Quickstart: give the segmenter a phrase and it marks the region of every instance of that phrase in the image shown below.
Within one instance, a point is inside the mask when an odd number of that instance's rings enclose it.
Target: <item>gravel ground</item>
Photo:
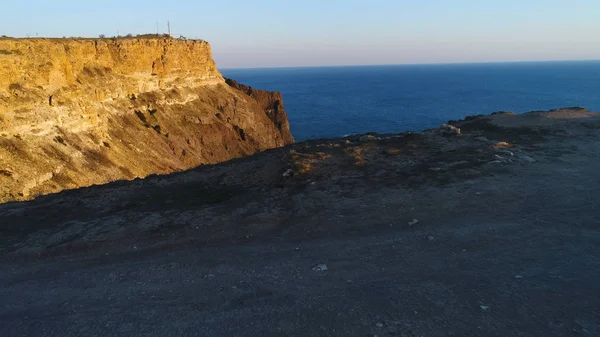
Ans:
[[[1,242],[0,289],[0,336],[480,336],[600,336],[600,210],[598,206],[600,121],[595,116],[579,119],[549,113],[540,116],[500,116],[457,123],[464,130],[461,136],[440,135],[434,131],[400,136],[380,135],[308,142],[219,165],[143,181],[121,182],[48,196],[29,202],[0,205]]]

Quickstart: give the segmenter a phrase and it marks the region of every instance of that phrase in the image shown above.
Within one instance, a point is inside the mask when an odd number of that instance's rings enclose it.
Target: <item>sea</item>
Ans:
[[[470,115],[487,114],[497,111],[511,111],[517,113],[563,107],[581,106],[600,113],[600,61],[566,61],[562,62],[537,62],[469,64],[418,65],[319,67],[236,69],[221,69],[224,76],[255,88],[281,92],[293,135],[297,141],[322,138],[331,138],[370,132],[387,133],[397,133],[407,131],[419,131]]]

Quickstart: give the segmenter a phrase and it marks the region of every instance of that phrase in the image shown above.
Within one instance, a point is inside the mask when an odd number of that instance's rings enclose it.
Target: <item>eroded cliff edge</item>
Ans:
[[[253,89],[223,78],[217,69],[208,42],[195,40],[157,39],[134,39],[0,39],[0,202],[30,199],[36,195],[123,179],[128,179],[183,170],[200,165],[220,162],[293,142],[281,94]]]

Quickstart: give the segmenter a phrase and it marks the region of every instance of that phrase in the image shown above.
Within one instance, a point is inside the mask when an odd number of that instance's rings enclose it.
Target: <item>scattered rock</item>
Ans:
[[[518,279],[523,279],[523,276],[519,275],[517,275],[513,278]]]
[[[443,135],[453,136],[462,134],[461,133],[461,129],[451,125],[445,124],[443,124],[438,130],[439,133]]]
[[[480,141],[485,142],[490,142],[490,141],[487,137],[481,136],[479,137],[477,137],[474,139]]]
[[[529,163],[535,163],[536,161],[535,159],[529,156],[523,155],[521,156],[518,157],[518,158]]]
[[[448,163],[448,167],[453,168],[451,167],[461,166],[469,164],[469,162],[467,161],[456,161],[458,162],[453,162],[449,164]]]
[[[417,224],[418,223],[420,222],[416,219],[414,219],[407,224],[410,226],[412,226]]]
[[[379,328],[383,328],[384,326],[384,324],[380,322],[378,322],[377,324],[376,322],[376,327]]]
[[[499,149],[497,148],[510,148],[512,145],[509,143],[501,141],[503,142],[494,143],[493,148]]]
[[[488,311],[490,308],[489,306],[481,305],[480,304],[480,308],[484,311]]]
[[[327,271],[328,269],[327,265],[325,264],[319,264],[312,268],[312,271],[319,272]]]
[[[293,176],[293,172],[294,173],[292,169],[289,169],[283,173],[283,177],[289,177]]]
[[[502,153],[511,157],[515,156],[513,155],[515,154],[511,151],[506,150],[503,150],[499,152]]]
[[[426,238],[430,241],[435,241],[435,238],[433,236],[429,236]]]
[[[371,135],[364,135],[359,138],[360,143],[361,142],[372,141],[379,140],[382,138]]]

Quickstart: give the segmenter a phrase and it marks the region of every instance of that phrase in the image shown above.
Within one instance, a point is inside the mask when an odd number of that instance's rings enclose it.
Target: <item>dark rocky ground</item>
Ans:
[[[0,205],[0,323],[0,336],[520,336],[600,336],[600,210],[597,199],[600,188],[600,117],[582,110],[574,109],[513,116],[502,114],[452,123],[462,129],[462,135],[452,135],[452,129],[393,135],[364,135],[344,139],[311,141],[214,166],[201,167],[187,172],[64,192],[27,202]],[[323,263],[328,270],[312,270]]]

